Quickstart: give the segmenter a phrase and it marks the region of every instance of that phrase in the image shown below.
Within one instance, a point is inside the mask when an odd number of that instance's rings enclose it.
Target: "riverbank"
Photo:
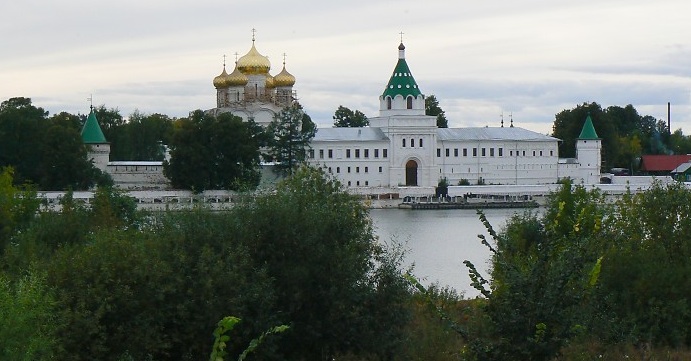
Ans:
[[[200,193],[180,190],[139,190],[137,191],[123,191],[126,195],[134,198],[139,209],[162,211],[190,209],[196,206],[203,205],[214,210],[221,210],[229,208],[243,199],[252,195],[230,191],[218,190],[205,191]],[[448,186],[448,196],[454,200],[462,198],[473,200],[477,199],[480,204],[454,207],[450,206],[428,206],[435,209],[458,208],[488,208],[487,203],[494,202],[528,200],[536,202],[538,206],[544,205],[548,195],[559,190],[560,184],[546,184],[542,185],[494,185]],[[418,203],[431,203],[435,193],[434,187],[408,187],[402,186],[387,188],[382,187],[360,188],[350,188],[349,192],[362,198],[363,202],[368,208],[377,209],[398,209],[400,205],[406,203],[405,199],[411,199]],[[647,178],[648,182],[616,184],[602,184],[584,185],[588,190],[598,189],[606,196],[616,198],[628,192],[635,193],[645,191],[651,187],[653,178]],[[45,206],[50,209],[59,209],[59,201],[67,192],[38,192],[38,196],[43,199]],[[75,201],[88,205],[94,197],[94,192],[88,191],[73,192],[72,196]],[[664,183],[669,179],[658,179]],[[691,183],[686,183],[687,187],[691,187]]]

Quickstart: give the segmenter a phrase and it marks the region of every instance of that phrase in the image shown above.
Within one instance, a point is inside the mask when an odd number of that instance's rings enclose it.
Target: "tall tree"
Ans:
[[[292,360],[326,360],[339,359],[339,355],[354,354],[364,359],[393,360],[397,348],[403,341],[403,326],[408,319],[405,303],[409,296],[408,287],[396,258],[385,250],[374,236],[371,221],[361,201],[346,192],[341,184],[322,169],[303,166],[296,169],[292,176],[279,183],[275,192],[258,197],[254,202],[240,205],[232,210],[232,225],[239,225],[233,233],[242,239],[257,267],[266,267],[268,277],[273,280],[276,302],[270,313],[277,316],[277,323],[291,324],[291,329],[277,338],[277,359]]]
[[[165,155],[164,146],[170,143],[173,130],[173,120],[166,115],[158,114],[147,115],[135,110],[129,117],[126,123],[115,125],[109,132],[116,137],[111,142],[111,160],[139,160],[162,161]]]
[[[81,139],[80,128],[76,117],[64,112],[47,119],[48,113],[41,108],[35,107],[29,98],[12,98],[0,104],[0,166],[12,166],[15,170],[15,182],[19,183],[30,182],[35,184],[42,190],[84,189],[90,187],[98,179],[100,174],[87,159],[86,148]]]
[[[333,117],[335,127],[364,127],[369,125],[368,118],[361,111],[357,110],[353,111],[346,107],[339,105]]]
[[[198,110],[192,113],[190,117],[178,120],[178,125],[173,134],[170,153],[171,157],[170,161],[164,161],[164,173],[171,181],[172,187],[200,191],[212,189],[246,190],[255,188],[258,184],[260,179],[259,166],[260,155],[259,151],[258,136],[255,132],[256,127],[240,118],[229,113],[223,113],[215,117]]]
[[[448,128],[448,121],[445,116],[445,111],[442,110],[437,99],[433,94],[425,98],[425,114],[429,116],[435,116],[436,118],[437,127],[442,128]]]
[[[276,115],[274,119],[267,128],[267,133],[269,137],[267,158],[275,162],[275,168],[276,173],[286,175],[291,174],[295,168],[306,160],[311,140],[316,133],[316,126],[298,103],[285,108]]]

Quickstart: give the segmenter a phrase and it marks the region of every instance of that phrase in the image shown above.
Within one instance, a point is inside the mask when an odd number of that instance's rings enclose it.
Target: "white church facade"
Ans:
[[[310,146],[308,164],[325,168],[350,189],[416,187],[433,187],[443,180],[449,185],[466,184],[485,184],[520,185],[556,183],[559,179],[569,177],[578,183],[597,184],[600,180],[601,144],[589,117],[585,120],[582,133],[577,141],[577,159],[559,159],[558,154],[559,139],[514,126],[503,127],[437,128],[435,116],[425,116],[425,98],[412,75],[405,58],[405,46],[401,43],[398,48],[398,60],[390,79],[379,99],[379,114],[369,119],[369,126],[356,128],[319,128]],[[228,111],[246,120],[252,119],[260,125],[267,126],[281,109],[294,103],[297,98],[293,87],[297,79],[286,70],[284,59],[282,71],[272,77],[270,61],[256,50],[254,36],[249,52],[237,60],[233,71],[229,75],[224,66],[221,74],[212,80],[216,91],[216,107],[205,112],[216,115]],[[116,185],[125,189],[165,189],[169,186],[163,175],[161,162],[109,162],[107,152],[109,147],[104,137],[92,112],[82,131],[83,140],[92,148],[91,156],[96,166],[111,174]]]
[[[357,128],[320,128],[311,143],[310,164],[324,167],[349,187],[434,187],[444,180],[448,185],[469,184],[486,184],[519,185],[556,183],[559,179],[568,177],[579,183],[595,184],[600,182],[601,142],[595,132],[590,118],[585,120],[584,129],[577,143],[577,159],[559,159],[558,154],[559,139],[514,126],[504,127],[438,128],[435,117],[425,115],[425,99],[408,66],[405,57],[405,46],[401,43],[398,49],[398,61],[384,91],[379,97],[379,115],[369,119],[369,126]]]

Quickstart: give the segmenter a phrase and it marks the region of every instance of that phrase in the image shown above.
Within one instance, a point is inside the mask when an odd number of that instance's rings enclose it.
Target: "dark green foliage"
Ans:
[[[288,175],[292,173],[296,167],[305,162],[308,154],[308,150],[310,146],[310,142],[316,133],[316,126],[298,103],[296,103],[291,106],[283,109],[268,126],[266,131],[269,139],[268,144],[268,152],[265,158],[274,162],[274,169],[276,173],[283,175]]]
[[[436,116],[436,123],[438,128],[448,128],[448,120],[446,119],[445,112],[441,108],[438,101],[434,95],[431,95],[425,98],[425,115],[432,116]]]
[[[52,292],[45,282],[45,275],[41,271],[29,270],[26,275],[13,279],[0,273],[0,359],[8,361],[37,360],[52,360],[56,343],[56,320],[55,313],[57,309]]]
[[[29,182],[37,185],[40,190],[87,189],[95,183],[100,173],[87,159],[86,147],[82,142],[77,118],[64,112],[47,119],[47,112],[32,105],[30,98],[12,98],[0,103],[0,167],[11,166],[15,169],[15,184]]]
[[[109,124],[107,128],[104,132],[105,137],[111,144],[111,150],[110,159],[114,161],[121,160],[152,161],[160,161],[164,160],[165,152],[164,145],[170,144],[173,132],[173,120],[166,115],[158,114],[145,115],[136,111],[130,115],[127,122],[113,122],[116,124]],[[116,119],[119,114],[115,115],[111,113],[118,110],[102,110],[101,113],[107,118]],[[99,119],[100,123],[106,124]]]
[[[621,210],[617,215],[609,235],[613,245],[603,260],[600,289],[602,325],[611,325],[601,336],[620,342],[626,341],[676,347],[691,344],[691,267],[688,261],[691,257],[691,191],[682,185],[674,184],[663,186],[659,184],[644,193],[626,196],[616,203]]]
[[[573,187],[568,182],[551,199],[544,216],[540,218],[532,214],[513,217],[501,233],[494,235],[490,225],[481,217],[495,239],[496,247],[482,240],[493,249],[491,289],[486,288],[484,279],[469,262],[465,262],[469,267],[474,284],[488,299],[485,311],[490,323],[490,334],[480,339],[471,337],[469,341],[472,352],[480,359],[491,360],[552,360],[569,340],[580,334],[589,320],[587,304],[591,301],[591,273],[597,264],[601,249],[602,220],[609,211],[601,196],[596,192],[587,192],[581,187]]]
[[[173,187],[181,189],[189,189],[198,192],[209,189],[248,190],[255,189],[260,180],[259,165],[260,154],[259,149],[260,136],[252,121],[244,122],[241,117],[234,116],[230,113],[223,113],[216,117],[206,114],[200,110],[196,110],[190,117],[178,120],[171,142],[171,160],[164,162],[164,173],[171,181]]]
[[[602,347],[621,344],[681,348],[691,345],[690,276],[691,243],[688,237],[691,231],[691,192],[682,185],[655,186],[646,192],[625,195],[614,203],[608,203],[600,193],[575,187],[566,180],[560,190],[551,197],[542,216],[528,214],[512,218],[501,232],[495,235],[486,220],[481,216],[496,241],[496,246],[482,240],[493,251],[491,288],[471,263],[466,262],[474,284],[488,300],[485,309],[490,332],[477,332],[471,329],[468,334],[462,333],[476,358],[486,360],[550,360],[557,356],[567,347],[571,353],[594,340]],[[596,354],[578,351],[593,358]]]
[[[13,185],[13,176],[14,172],[12,168],[0,168],[0,252],[6,248],[17,234],[28,227],[35,217],[40,205],[40,200],[37,198],[35,190],[30,187],[17,187]]]
[[[364,127],[369,125],[369,122],[366,116],[361,111],[357,110],[353,111],[346,107],[339,105],[338,109],[335,112],[333,118],[335,127]]]
[[[360,201],[344,192],[340,184],[318,170],[304,168],[279,186],[275,194],[265,194],[228,212],[212,212],[204,210],[144,214],[137,212],[132,199],[109,188],[99,189],[89,204],[80,204],[68,194],[61,200],[62,212],[44,211],[31,215],[20,229],[15,222],[9,232],[10,242],[2,257],[2,268],[12,285],[31,269],[42,269],[48,274],[43,293],[54,298],[55,302],[30,304],[25,314],[51,317],[45,332],[26,333],[23,346],[29,347],[40,340],[46,355],[54,354],[56,359],[79,360],[196,360],[209,356],[213,342],[212,332],[219,319],[230,313],[244,319],[229,335],[225,349],[229,358],[235,359],[249,349],[253,351],[246,358],[269,360],[291,358],[322,359],[344,354],[392,359],[404,340],[403,330],[407,320],[408,285],[401,276],[401,253],[386,253],[375,240],[367,213]],[[265,337],[267,329],[272,333],[282,331],[273,327],[280,324],[290,325],[290,329],[274,337]],[[10,207],[11,219],[22,219],[20,208]],[[5,292],[11,301],[18,299],[16,291]],[[41,338],[52,335],[54,342]],[[27,318],[29,323],[40,318]]]
[[[280,337],[278,351],[283,359],[327,360],[336,355],[351,352],[359,354],[391,355],[402,340],[400,331],[407,319],[403,305],[407,292],[406,282],[402,278],[396,258],[387,255],[375,241],[370,220],[366,210],[358,199],[346,193],[338,182],[329,178],[322,170],[302,167],[292,176],[279,185],[275,194],[261,196],[254,202],[233,209],[239,235],[247,244],[252,258],[260,265],[266,265],[268,274],[273,280],[278,302],[273,312],[279,323],[290,324],[291,329]]]

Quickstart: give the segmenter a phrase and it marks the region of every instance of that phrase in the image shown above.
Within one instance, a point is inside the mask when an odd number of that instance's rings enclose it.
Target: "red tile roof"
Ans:
[[[667,171],[668,172],[673,170],[681,164],[691,161],[691,155],[643,155],[641,169],[642,171],[657,172]]]

